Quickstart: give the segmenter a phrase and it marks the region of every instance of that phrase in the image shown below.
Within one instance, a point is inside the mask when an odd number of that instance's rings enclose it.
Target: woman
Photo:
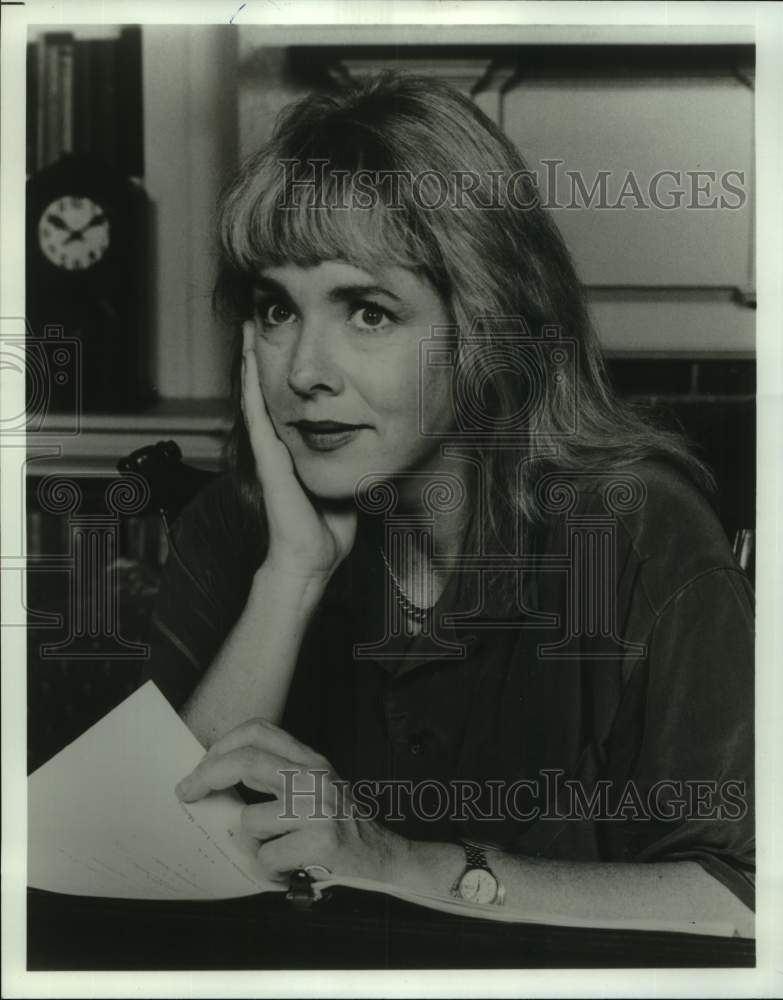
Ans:
[[[210,751],[177,791],[187,801],[239,783],[277,798],[245,807],[242,823],[259,844],[258,863],[269,878],[284,884],[291,871],[311,865],[458,898],[573,918],[721,921],[752,935],[752,595],[708,502],[709,475],[677,437],[652,429],[610,395],[574,269],[513,145],[468,99],[433,81],[390,76],[341,94],[311,96],[283,113],[269,146],[245,164],[222,204],[219,299],[230,307],[238,333],[233,379],[236,420],[231,443],[231,473],[198,496],[179,522],[157,609],[152,676]]]

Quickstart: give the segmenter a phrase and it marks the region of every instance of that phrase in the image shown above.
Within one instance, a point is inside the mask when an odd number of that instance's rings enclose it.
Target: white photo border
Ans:
[[[25,57],[28,25],[147,23],[250,23],[270,26],[323,25],[324,44],[337,26],[363,25],[356,42],[377,40],[377,28],[405,32],[415,25],[418,42],[442,38],[443,25],[474,25],[473,41],[492,41],[506,25],[535,32],[557,24],[587,34],[590,28],[612,26],[630,41],[644,31],[651,42],[662,41],[672,32],[691,32],[695,44],[707,35],[729,42],[756,42],[757,60],[757,259],[758,275],[757,676],[756,709],[758,862],[757,961],[756,969],[556,970],[485,970],[370,972],[27,972],[25,966],[26,805],[25,738],[25,630],[11,626],[2,628],[2,917],[2,996],[11,997],[324,996],[659,996],[783,996],[783,868],[775,836],[783,827],[783,703],[780,570],[782,541],[783,369],[782,320],[783,250],[783,6],[764,3],[565,3],[378,0],[180,0],[168,5],[152,0],[85,2],[30,0],[23,4],[2,3],[2,127],[0,320],[24,315]],[[22,530],[22,495],[17,486],[19,448],[0,440],[2,552],[13,551]],[[24,405],[24,379],[2,372],[1,412],[19,412]],[[3,616],[20,597],[3,584]]]

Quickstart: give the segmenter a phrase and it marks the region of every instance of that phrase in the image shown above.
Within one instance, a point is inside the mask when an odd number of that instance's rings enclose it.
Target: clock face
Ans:
[[[100,206],[87,197],[63,196],[51,202],[41,215],[38,225],[38,238],[41,251],[53,265],[67,271],[83,271],[92,267],[102,259],[108,250],[110,239],[110,228],[108,219]]]
[[[459,892],[463,899],[471,902],[488,904],[493,903],[498,894],[498,883],[492,872],[482,869],[470,869],[463,874],[459,887]]]

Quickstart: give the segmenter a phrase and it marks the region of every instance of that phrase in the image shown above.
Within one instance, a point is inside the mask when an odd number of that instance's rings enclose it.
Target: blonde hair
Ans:
[[[469,99],[441,81],[387,73],[371,81],[336,92],[312,94],[283,110],[269,144],[244,163],[222,201],[219,226],[221,267],[215,298],[236,321],[250,317],[253,280],[261,269],[288,262],[306,267],[335,258],[371,270],[379,264],[405,266],[426,277],[441,297],[455,324],[460,362],[468,366],[483,405],[500,426],[514,414],[529,410],[531,392],[537,404],[520,434],[519,450],[486,448],[482,460],[491,494],[480,510],[486,524],[473,526],[513,552],[519,520],[530,527],[543,517],[535,486],[543,471],[609,471],[655,456],[676,463],[705,491],[713,486],[709,471],[691,454],[681,436],[652,427],[611,392],[580,284],[568,252],[551,217],[537,202],[526,164],[507,136]],[[258,502],[253,465],[238,400],[239,350],[232,370],[236,419],[228,456],[249,502]],[[564,366],[538,336],[543,327],[557,331],[572,347],[571,363]],[[498,178],[522,180],[525,199],[498,198]],[[522,365],[496,363],[509,352],[509,331],[512,351],[529,359]],[[419,187],[404,183],[392,190],[389,177],[420,178]],[[367,207],[345,207],[345,198],[355,204],[360,180]],[[464,176],[471,175],[471,198],[465,198]],[[296,198],[305,185],[309,197]],[[474,350],[477,339],[488,349]]]

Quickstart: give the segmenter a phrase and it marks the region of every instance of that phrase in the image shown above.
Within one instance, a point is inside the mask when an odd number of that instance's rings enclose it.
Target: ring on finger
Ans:
[[[324,880],[331,878],[333,873],[326,866],[319,864],[312,864],[310,865],[303,866],[303,870],[315,881]]]

